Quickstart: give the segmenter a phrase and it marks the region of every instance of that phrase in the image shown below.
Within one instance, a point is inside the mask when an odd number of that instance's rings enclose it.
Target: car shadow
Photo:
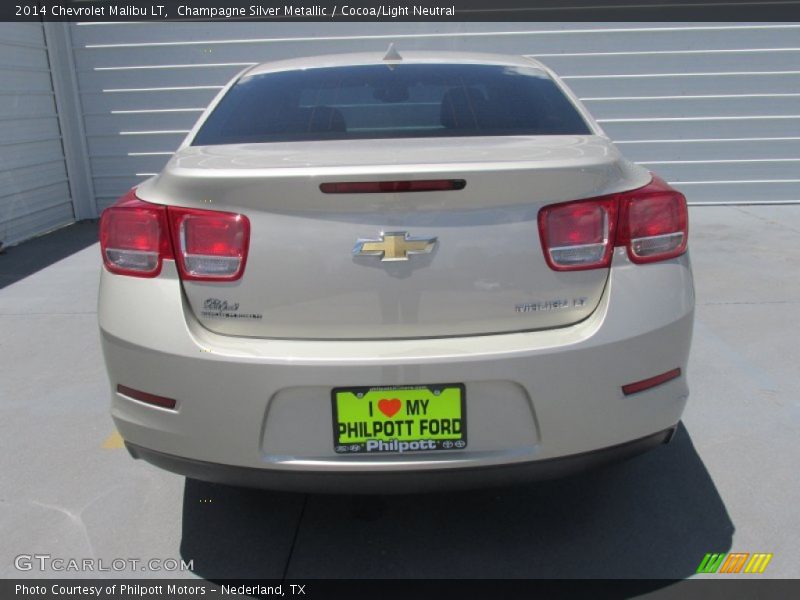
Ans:
[[[0,289],[27,277],[93,244],[98,242],[98,220],[87,220],[78,222],[8,248],[0,248]]]
[[[419,495],[375,496],[304,495],[239,489],[191,480],[186,481],[183,511],[182,559],[192,561],[194,573],[206,579],[287,578],[632,578],[678,580],[691,576],[706,552],[723,552],[730,549],[734,528],[724,504],[682,424],[672,442],[633,459],[562,479],[487,490]],[[670,582],[642,582],[642,593]]]

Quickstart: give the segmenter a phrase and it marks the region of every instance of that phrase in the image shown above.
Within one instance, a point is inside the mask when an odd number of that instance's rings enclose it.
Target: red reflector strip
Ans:
[[[465,180],[459,179],[445,180],[422,180],[400,181],[354,182],[321,183],[320,190],[324,193],[332,194],[351,193],[388,193],[411,192],[462,190],[467,186]]]
[[[117,392],[124,395],[148,404],[170,409],[174,409],[176,405],[176,400],[140,391],[121,385],[117,385]]]
[[[681,368],[676,368],[665,373],[643,380],[625,385],[622,386],[622,390],[625,395],[629,395],[634,394],[659,385],[676,378],[680,377],[681,373]]]

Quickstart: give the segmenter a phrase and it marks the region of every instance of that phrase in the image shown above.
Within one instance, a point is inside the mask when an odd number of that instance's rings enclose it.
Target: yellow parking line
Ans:
[[[124,442],[121,436],[118,431],[114,430],[114,432],[102,443],[102,448],[107,449],[116,449],[124,447]]]

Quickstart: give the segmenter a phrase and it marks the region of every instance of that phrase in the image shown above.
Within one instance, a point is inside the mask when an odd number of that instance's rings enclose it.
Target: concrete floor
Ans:
[[[689,376],[692,393],[682,429],[673,443],[633,460],[572,478],[505,489],[441,495],[360,498],[298,495],[235,489],[186,480],[132,459],[115,442],[108,407],[108,389],[98,342],[95,312],[99,257],[94,224],[80,224],[11,249],[0,260],[0,577],[65,575],[54,571],[21,573],[13,567],[15,555],[41,553],[64,558],[175,558],[194,562],[189,577],[640,577],[682,579],[692,575],[705,552],[773,552],[765,577],[800,577],[800,513],[795,506],[800,495],[800,384],[797,342],[800,337],[800,206],[692,208],[691,245],[698,295],[697,320]],[[168,576],[174,573],[123,571],[117,576]]]

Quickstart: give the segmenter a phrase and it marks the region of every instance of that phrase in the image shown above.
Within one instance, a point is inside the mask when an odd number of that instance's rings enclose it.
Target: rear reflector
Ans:
[[[176,254],[179,271],[183,280],[216,281],[232,281],[240,278],[245,266],[249,242],[249,221],[245,216],[233,213],[192,209],[169,207],[168,212],[174,240],[176,244]]]
[[[144,392],[122,385],[117,385],[117,391],[118,393],[142,402],[156,406],[169,409],[174,409],[176,405],[176,400]]]
[[[447,179],[445,180],[423,180],[401,181],[354,182],[320,183],[320,190],[324,193],[332,194],[351,193],[388,193],[411,192],[462,190],[467,186],[465,180],[459,179]]]
[[[681,376],[681,369],[677,368],[672,370],[650,378],[622,386],[622,391],[626,396],[640,392],[654,387]]]

